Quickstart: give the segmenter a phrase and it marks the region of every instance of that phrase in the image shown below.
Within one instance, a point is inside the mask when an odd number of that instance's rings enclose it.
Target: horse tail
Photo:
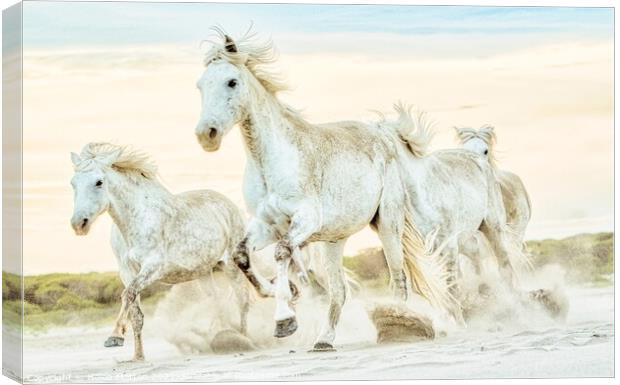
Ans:
[[[450,293],[451,285],[448,280],[449,276],[447,267],[448,259],[440,255],[449,240],[445,241],[433,251],[433,247],[439,228],[433,231],[424,239],[414,223],[411,209],[408,203],[405,208],[405,223],[402,241],[405,267],[407,271],[414,290],[427,300],[435,307],[451,313],[460,307],[458,300]]]
[[[410,152],[416,157],[421,157],[427,154],[431,142],[434,135],[433,128],[433,122],[429,121],[426,113],[422,111],[418,111],[414,114],[412,111],[413,109],[411,105],[407,105],[401,102],[397,102],[393,107],[398,115],[398,119],[394,123],[393,127],[399,136],[406,144]]]

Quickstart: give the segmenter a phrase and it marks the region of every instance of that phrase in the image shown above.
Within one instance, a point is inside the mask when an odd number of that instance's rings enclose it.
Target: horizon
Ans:
[[[203,69],[202,58],[207,46],[199,43],[212,35],[209,26],[224,23],[234,38],[244,32],[252,20],[259,39],[272,37],[280,55],[275,67],[283,71],[293,89],[281,95],[286,102],[303,110],[305,117],[314,122],[351,119],[367,121],[377,119],[370,109],[391,113],[391,104],[401,99],[427,111],[437,124],[432,150],[457,146],[451,126],[493,124],[497,130],[500,167],[521,175],[532,198],[533,214],[526,239],[557,238],[588,232],[613,231],[613,11],[609,8],[512,8],[445,6],[296,5],[152,3],[24,3],[24,273],[114,271],[116,262],[108,242],[110,219],[105,215],[95,224],[88,237],[75,238],[68,223],[72,208],[70,151],[78,151],[87,142],[98,140],[129,144],[150,154],[158,165],[165,185],[175,192],[204,187],[222,192],[243,208],[241,185],[245,155],[238,129],[232,130],[217,153],[206,154],[196,142],[192,133],[199,114],[199,96],[194,84]],[[377,237],[367,228],[347,242],[346,256],[379,244]]]
[[[23,277],[36,277],[44,275],[63,274],[78,274],[109,273],[118,273],[118,270],[98,270],[78,272],[54,271],[47,272],[35,274],[24,274]],[[535,242],[558,241],[563,241],[569,238],[592,235],[601,234],[608,234],[606,233],[614,234],[613,230],[609,231],[605,231],[588,233],[579,233],[559,238],[531,239],[525,241],[528,242]],[[357,254],[351,255],[344,255],[344,258],[356,258],[358,255],[367,250],[370,250],[383,247],[380,245],[376,246],[362,249],[360,249]],[[17,274],[4,270],[3,272],[11,274]],[[265,258],[264,254],[262,257]]]

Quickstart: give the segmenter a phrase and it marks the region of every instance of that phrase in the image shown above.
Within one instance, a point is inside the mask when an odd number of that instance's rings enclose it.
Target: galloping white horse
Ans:
[[[269,295],[272,289],[257,280],[250,266],[249,252],[277,241],[275,256],[277,266],[275,328],[275,337],[286,337],[295,332],[297,325],[288,282],[288,270],[292,253],[309,242],[324,241],[325,265],[328,275],[330,302],[327,320],[314,345],[315,350],[332,350],[335,337],[335,331],[346,296],[341,255],[347,238],[370,223],[376,229],[383,245],[395,294],[404,299],[407,295],[406,275],[403,266],[408,268],[413,283],[425,297],[438,306],[449,307],[451,298],[443,283],[440,270],[429,264],[435,261],[421,260],[424,249],[424,240],[416,229],[398,164],[400,148],[395,133],[377,126],[350,121],[317,125],[307,122],[298,113],[278,99],[277,92],[284,89],[284,84],[268,67],[275,59],[271,43],[260,45],[253,43],[248,36],[236,42],[220,31],[222,42],[214,44],[205,60],[206,69],[197,83],[202,99],[202,113],[195,132],[198,140],[205,151],[219,150],[222,139],[236,124],[240,126],[248,157],[244,179],[244,196],[254,217],[236,251],[234,260],[261,294]]]
[[[496,171],[497,178],[499,182],[503,199],[507,221],[518,237],[519,242],[524,245],[525,231],[531,217],[531,201],[524,185],[520,177],[511,172],[498,169],[494,151],[494,147],[496,142],[496,135],[493,127],[487,125],[479,129],[455,127],[458,138],[463,148],[474,152],[485,157]]]
[[[389,122],[385,120],[380,124],[394,129],[402,139],[402,146],[406,148],[400,160],[405,170],[404,177],[407,188],[410,205],[413,209],[415,225],[425,237],[435,229],[440,229],[434,238],[439,252],[448,264],[448,277],[452,282],[456,276],[456,262],[459,252],[471,252],[472,247],[480,255],[488,255],[487,249],[489,245],[503,270],[511,281],[513,277],[528,267],[528,259],[521,250],[521,244],[515,241],[507,224],[500,187],[496,181],[494,170],[486,159],[466,150],[442,150],[429,153],[427,147],[433,134],[424,113],[413,116],[410,108],[398,103],[395,108],[399,116],[396,121]],[[451,286],[454,296],[458,297],[456,286]],[[480,239],[478,231],[483,233],[486,239]]]
[[[239,209],[229,200],[217,192],[206,190],[185,192],[174,196],[158,180],[155,166],[146,156],[109,143],[88,143],[79,154],[70,154],[76,172],[71,181],[74,192],[74,211],[71,220],[72,227],[77,235],[86,235],[97,218],[105,212],[109,213],[113,221],[111,243],[119,265],[121,279],[125,287],[122,296],[122,305],[113,333],[105,343],[106,347],[123,346],[128,316],[131,322],[135,340],[134,360],[144,360],[141,332],[143,324],[143,314],[140,308],[139,295],[144,288],[156,282],[174,284],[207,277],[217,267],[222,269],[229,278],[240,308],[240,332],[245,334],[249,301],[249,286],[236,266],[229,260],[234,248],[243,237],[245,224]]]

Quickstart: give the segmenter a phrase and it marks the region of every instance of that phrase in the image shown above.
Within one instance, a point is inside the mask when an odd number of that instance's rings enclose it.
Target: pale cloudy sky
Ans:
[[[175,192],[198,188],[211,188],[223,192],[242,207],[241,180],[245,158],[237,130],[228,135],[220,152],[205,154],[195,142],[193,131],[199,112],[199,95],[194,85],[202,70],[202,40],[211,37],[210,27],[219,24],[235,36],[243,32],[252,21],[259,36],[273,38],[280,52],[279,66],[293,87],[283,98],[303,111],[309,120],[318,122],[346,119],[373,120],[372,109],[388,112],[392,103],[400,99],[426,109],[437,124],[436,149],[456,146],[451,126],[494,124],[498,133],[501,166],[521,175],[532,197],[534,211],[528,238],[560,237],[580,232],[613,229],[613,13],[612,9],[371,6],[253,5],[134,3],[79,3],[27,2],[24,7],[24,229],[24,273],[115,270],[115,261],[108,244],[110,219],[102,218],[87,238],[74,236],[69,226],[72,204],[70,151],[78,151],[86,142],[104,140],[133,145],[152,154],[168,187]],[[348,242],[347,253],[379,243],[370,231],[364,231]]]

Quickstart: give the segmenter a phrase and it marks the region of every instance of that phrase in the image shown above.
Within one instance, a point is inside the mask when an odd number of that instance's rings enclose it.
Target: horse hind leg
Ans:
[[[230,280],[230,284],[237,300],[238,308],[239,306],[240,317],[239,332],[244,335],[247,334],[247,319],[250,305],[249,296],[248,283],[241,273],[236,267],[229,265],[226,266],[225,271]]]
[[[487,214],[481,223],[480,230],[486,237],[492,249],[496,256],[500,272],[511,287],[515,288],[517,284],[518,275],[521,268],[527,266],[519,266],[527,263],[527,259],[522,252],[522,246],[507,224],[504,205],[499,188],[495,183],[490,185]]]
[[[380,240],[382,244],[390,276],[390,287],[395,298],[406,301],[408,296],[406,278],[406,274],[403,268],[404,264],[404,253],[401,239],[402,235],[402,224],[392,223],[383,219],[386,217],[379,217],[375,223]]]
[[[500,274],[512,289],[518,289],[519,283],[523,273],[527,271],[530,267],[527,255],[523,253],[521,245],[515,239],[509,231],[499,223],[485,220],[480,228],[489,242],[496,256]]]
[[[406,302],[408,296],[407,289],[406,274],[404,270],[404,262],[403,235],[405,227],[405,217],[403,214],[403,202],[405,204],[406,194],[402,187],[402,183],[396,167],[393,164],[387,171],[385,184],[392,187],[384,189],[377,212],[373,220],[372,225],[376,230],[382,244],[390,275],[390,285],[395,297],[400,299]]]
[[[342,264],[343,252],[345,239],[334,243],[326,243],[324,249],[325,250],[324,261],[328,278],[328,286],[330,302],[327,319],[315,343],[312,351],[334,351],[333,345],[335,338],[335,333],[336,327],[340,318],[341,312],[346,299],[346,286],[344,278],[344,272]]]
[[[459,271],[457,261],[459,250],[458,243],[455,241],[448,243],[444,248],[441,253],[441,258],[445,258],[446,261],[447,279],[448,290],[454,298],[459,298],[461,290],[459,284]]]

